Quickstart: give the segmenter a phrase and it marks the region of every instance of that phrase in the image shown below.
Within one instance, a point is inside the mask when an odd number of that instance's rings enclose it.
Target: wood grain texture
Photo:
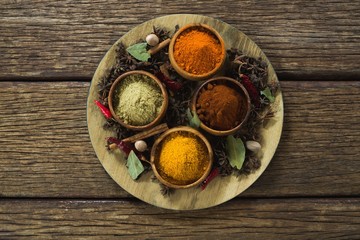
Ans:
[[[177,13],[193,13],[205,15],[227,22],[242,31],[255,41],[270,59],[281,78],[288,77],[300,79],[311,78],[318,80],[328,77],[338,79],[353,79],[360,74],[359,64],[360,60],[359,46],[360,34],[360,5],[353,0],[339,1],[335,0],[315,2],[311,0],[297,1],[275,0],[270,3],[254,1],[232,1],[216,0],[195,2],[188,0],[179,2],[170,0],[144,1],[131,0],[127,1],[106,0],[88,1],[60,1],[50,2],[42,0],[11,1],[5,0],[0,6],[0,30],[1,34],[0,49],[0,79],[27,77],[51,77],[55,78],[80,77],[90,78],[101,58],[113,43],[128,31],[137,25],[152,18]]]
[[[191,211],[171,211],[158,208],[136,201],[77,201],[73,200],[53,201],[0,200],[0,238],[5,239],[46,239],[53,238],[60,239],[69,238],[84,239],[88,238],[105,239],[119,238],[124,239],[167,239],[171,238],[182,239],[300,239],[360,239],[360,199],[335,199],[327,200],[311,199],[295,199],[291,200],[273,199],[257,200],[253,199],[245,200],[238,199],[207,210]]]
[[[83,82],[0,82],[0,164],[0,197],[63,197],[98,198],[125,197],[129,196],[107,174],[96,157],[88,136],[85,105],[89,83]],[[359,176],[360,168],[360,125],[360,82],[286,82],[281,82],[285,105],[285,121],[281,141],[274,158],[267,169],[257,182],[241,195],[241,197],[278,197],[301,196],[359,196],[360,192]]]

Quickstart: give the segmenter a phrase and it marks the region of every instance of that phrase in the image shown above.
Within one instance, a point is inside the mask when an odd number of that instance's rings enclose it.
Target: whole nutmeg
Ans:
[[[155,46],[159,43],[159,39],[157,35],[153,34],[150,34],[146,36],[146,40],[147,44],[151,46]]]
[[[259,143],[255,141],[246,141],[246,145],[247,149],[248,149],[253,152],[256,153],[260,151],[261,147],[260,143]]]
[[[135,145],[136,150],[138,150],[140,152],[145,152],[143,151],[147,150],[147,146],[146,142],[142,140],[137,140],[139,141],[136,141],[134,145]]]

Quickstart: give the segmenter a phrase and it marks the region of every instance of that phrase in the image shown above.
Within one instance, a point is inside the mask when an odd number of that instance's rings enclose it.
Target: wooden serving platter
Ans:
[[[160,184],[151,180],[153,175],[152,171],[147,172],[135,181],[131,179],[127,171],[126,162],[123,155],[119,151],[109,152],[105,146],[105,138],[111,136],[115,136],[114,132],[104,130],[102,127],[105,122],[105,119],[95,105],[93,100],[98,99],[97,85],[110,67],[114,64],[115,58],[115,43],[108,51],[100,63],[93,77],[89,91],[87,103],[87,122],[91,141],[97,156],[103,166],[110,176],[126,191],[139,199],[153,205],[168,209],[183,210],[199,209],[211,207],[225,202],[235,197],[252,185],[256,180],[264,171],[270,162],[274,154],[279,143],[283,124],[283,106],[282,93],[278,91],[274,103],[277,108],[275,116],[269,120],[262,130],[262,149],[259,155],[261,162],[261,167],[255,172],[247,176],[238,177],[233,175],[225,177],[217,177],[210,183],[204,191],[197,187],[186,189],[179,189],[169,196],[163,196],[160,191]],[[146,22],[134,28],[118,40],[129,46],[135,43],[140,39],[144,39],[146,35],[152,32],[153,26],[162,27],[170,30],[174,30],[176,25],[183,26],[189,23],[204,23],[209,25],[216,29],[224,39],[225,43],[226,49],[233,47],[240,49],[247,55],[253,57],[260,57],[267,62],[269,78],[272,81],[279,81],[271,64],[258,46],[249,38],[243,33],[230,25],[218,20],[204,16],[187,14],[176,14],[157,18]]]

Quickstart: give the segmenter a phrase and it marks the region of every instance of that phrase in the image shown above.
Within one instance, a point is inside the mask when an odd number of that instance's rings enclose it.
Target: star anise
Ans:
[[[255,156],[247,156],[245,160],[242,168],[238,173],[239,175],[243,174],[248,175],[256,170],[260,168],[261,164],[261,163],[260,159]]]
[[[98,84],[98,91],[100,98],[100,99],[104,105],[107,105],[107,98],[112,84],[116,77],[114,74],[115,68],[111,68],[100,81]]]
[[[216,150],[214,153],[216,157],[218,163],[220,167],[220,173],[222,176],[226,176],[230,175],[233,171],[233,169],[229,162],[227,155],[224,151],[225,150]]]
[[[260,133],[259,131],[263,124],[264,119],[255,108],[251,108],[251,110],[248,118],[245,124],[241,127],[240,131],[235,134],[235,137],[244,139],[245,141],[249,140],[253,140],[257,141],[260,140]]]
[[[120,60],[120,64],[121,63],[125,65],[135,65],[139,62],[136,59],[129,54],[125,54]]]
[[[153,182],[156,182],[160,184],[160,189],[161,187],[160,191],[162,195],[168,197],[173,193],[174,193],[175,189],[169,187],[159,182],[159,181],[154,174],[151,178],[152,183]]]
[[[186,100],[182,101],[173,97],[169,97],[169,103],[167,112],[166,116],[166,120],[168,123],[169,124],[175,126],[180,125],[184,125],[188,120],[186,116],[186,108],[187,110],[189,104],[189,100]]]
[[[170,32],[165,29],[158,27],[153,26],[153,33],[158,36],[158,37],[160,41],[160,42],[168,38],[169,38],[169,34]]]
[[[239,78],[239,74],[244,74],[248,76],[253,83],[259,90],[263,90],[266,88],[268,79],[267,70],[267,63],[260,58],[256,59],[245,55],[238,49],[231,49],[227,51],[231,64],[231,71],[228,73],[234,78]]]
[[[163,196],[167,196],[168,198],[173,192],[174,194],[174,189],[167,186],[163,184],[160,184],[161,189],[160,191]]]
[[[116,65],[115,68],[119,70],[118,71],[122,73],[127,71],[134,70],[136,69],[136,65],[140,62],[137,60],[126,51],[125,46],[121,43],[119,43],[117,49],[116,61]]]
[[[169,98],[169,103],[167,112],[166,116],[166,120],[169,124],[173,126],[182,125],[186,125],[188,122],[186,111],[189,107],[193,89],[194,89],[196,83],[189,81],[185,81],[180,77],[173,73],[171,69],[169,69],[169,74],[170,72],[171,79],[175,79],[183,84],[181,91],[174,93],[172,97],[171,95]]]
[[[215,164],[219,165],[220,175],[225,176],[226,176],[230,175],[233,171],[233,169],[229,162],[229,161],[226,150],[226,138],[215,138],[217,139],[213,139],[213,144]]]
[[[279,82],[271,81],[273,82],[268,83],[268,87],[269,87],[273,96],[274,96],[280,87],[280,86]]]
[[[113,119],[112,117],[111,119],[107,119],[103,126],[104,129],[111,130],[115,132],[118,139],[123,139],[128,137],[134,134],[134,132],[124,127]]]

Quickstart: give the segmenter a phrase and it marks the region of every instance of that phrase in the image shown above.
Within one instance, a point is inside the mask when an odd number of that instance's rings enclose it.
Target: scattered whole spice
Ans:
[[[115,146],[112,144],[115,144],[127,157],[131,151],[135,149],[134,148],[132,144],[130,142],[122,141],[118,139],[113,137],[108,137],[107,140],[108,148],[110,149],[114,148],[111,146]]]
[[[149,48],[156,50],[156,52],[150,51],[152,55],[148,62],[142,62],[136,59],[127,52],[125,47],[122,43],[118,43],[116,50],[116,62],[108,71],[101,80],[98,85],[100,102],[96,103],[106,119],[106,123],[103,128],[115,130],[118,138],[111,138],[107,139],[108,147],[119,148],[127,155],[133,150],[140,159],[142,159],[141,153],[135,149],[133,144],[139,139],[143,139],[143,136],[134,138],[134,132],[125,128],[116,122],[109,113],[106,102],[108,97],[110,87],[117,77],[123,73],[133,70],[144,70],[155,74],[160,71],[167,78],[162,82],[174,93],[169,99],[169,107],[166,115],[165,120],[170,127],[181,125],[186,125],[186,110],[188,106],[189,99],[194,88],[193,82],[185,81],[174,71],[170,65],[168,68],[170,74],[165,74],[159,67],[169,62],[166,45],[164,48]],[[230,49],[228,54],[231,65],[227,74],[228,76],[236,79],[243,84],[248,91],[253,104],[249,119],[240,132],[236,133],[236,137],[241,137],[250,151],[252,151],[248,144],[249,139],[259,141],[261,136],[259,132],[265,120],[273,116],[276,109],[270,108],[271,96],[274,96],[279,86],[275,81],[268,83],[267,66],[266,62],[261,59],[257,59],[247,56],[237,49]],[[248,174],[254,171],[260,167],[261,163],[260,159],[253,153],[247,151],[243,166],[240,171],[231,167],[226,151],[226,144],[223,143],[226,138],[215,138],[217,142],[222,142],[222,144],[213,144],[217,167],[216,166],[202,185],[204,188],[213,178],[213,172],[217,172],[223,175],[228,175],[234,172],[240,174]],[[154,27],[153,33],[157,35],[160,43],[171,37],[168,30]],[[199,62],[193,57],[194,53],[190,49],[191,55],[192,65],[197,67],[201,66],[201,62],[207,62],[204,54],[199,49]],[[193,42],[204,38],[200,37],[192,37],[188,36],[190,40],[187,44],[189,49],[195,45]],[[162,192],[166,194],[173,190],[163,185]],[[131,138],[133,141],[126,142],[118,139]],[[271,94],[266,94],[266,87],[270,88]],[[187,49],[186,45],[182,50]],[[203,63],[205,66],[209,63]],[[214,37],[210,33],[210,37]],[[188,60],[184,56],[183,59]]]
[[[217,167],[213,169],[207,177],[202,183],[201,185],[201,189],[204,190],[209,183],[216,177],[218,176],[220,172],[218,167]]]
[[[250,57],[241,52],[240,50],[232,48],[232,49],[227,50],[230,62],[230,70],[227,74],[236,75],[231,77],[237,78],[243,74],[248,76],[250,81],[251,81],[258,91],[260,91],[264,89],[268,83],[268,67],[266,62],[260,58],[256,58]]]
[[[261,147],[260,143],[257,143],[259,142],[248,140],[250,141],[246,141],[246,148],[253,152],[254,153],[256,153],[260,151]]]
[[[150,49],[147,51],[150,55],[154,55],[156,54],[164,48],[166,48],[169,43],[170,43],[170,39],[167,39],[154,46]]]
[[[147,143],[143,140],[140,140],[136,141],[134,145],[137,151],[138,150],[139,152],[143,152],[147,150]]]
[[[170,37],[170,31],[166,29],[154,26],[153,27],[153,31],[152,33],[156,35],[159,39],[160,42],[165,40],[166,39]],[[175,25],[175,29],[176,31],[176,27]]]
[[[189,105],[190,100],[194,87],[195,89],[196,82],[192,81],[186,81],[182,83],[182,87],[181,91],[175,92],[173,96],[170,95],[168,108],[166,113],[165,118],[169,126],[170,127],[182,125],[187,125],[188,121],[187,115],[186,111]]]
[[[121,140],[134,143],[138,141],[138,140],[142,140],[150,137],[161,133],[169,129],[167,123],[162,123],[152,128],[141,132],[131,136]]]
[[[224,56],[224,52],[222,52],[222,47],[217,37],[208,30],[204,28],[200,27],[195,27],[184,31],[178,37],[174,45],[174,58],[180,68],[192,74],[199,75],[207,74],[219,65]]]
[[[147,62],[151,55],[147,50],[147,43],[145,43],[141,42],[130,46],[125,50],[135,58],[140,61],[145,62]]]
[[[243,167],[240,171],[236,172],[239,174],[243,174],[247,175],[255,171],[260,168],[261,164],[261,163],[260,159],[255,156],[251,156],[247,157]]]
[[[200,92],[196,104],[197,109],[197,113],[201,121],[211,128],[218,130],[229,130],[237,126],[241,122],[244,115],[245,108],[243,107],[244,101],[241,95],[237,91],[233,89],[228,86],[221,84],[215,85],[209,82]]]
[[[136,180],[140,175],[145,170],[143,165],[137,155],[134,151],[131,151],[128,156],[126,165],[128,169],[128,172],[130,176],[133,180]]]
[[[146,41],[148,45],[153,46],[157,45],[159,43],[159,39],[157,35],[155,34],[150,34],[146,36]]]
[[[260,107],[260,97],[259,92],[254,85],[250,80],[248,76],[243,74],[240,75],[241,79],[241,82],[242,84],[245,88],[249,94],[251,101],[256,108]]]
[[[160,184],[161,189],[160,190],[160,191],[163,196],[167,196],[168,198],[172,193],[173,195],[173,193],[175,189],[169,187],[163,184]]]
[[[159,80],[165,84],[168,89],[175,92],[179,91],[182,87],[182,84],[176,81],[170,79],[164,74],[160,71],[158,71],[155,75]]]
[[[125,141],[112,137],[108,137],[107,140],[107,146],[109,150],[113,150],[117,148],[118,148],[127,156],[129,155],[132,150],[137,156],[140,160],[145,160],[147,161],[145,156],[139,151],[136,149],[134,145],[129,142]]]
[[[206,145],[196,136],[190,133],[174,132],[165,138],[163,143],[161,144],[158,159],[158,170],[160,175],[166,180],[173,184],[177,185],[190,184],[198,180],[204,173],[209,163],[209,156]]]
[[[97,100],[94,100],[95,103],[98,107],[104,116],[105,118],[109,119],[113,118],[112,117],[111,111]]]
[[[140,126],[148,124],[152,122],[160,113],[164,100],[160,88],[154,80],[149,77],[145,75],[139,74],[134,74],[128,76],[121,81],[115,91],[114,108],[116,115],[120,117],[124,122],[131,125]]]
[[[246,151],[245,147],[241,138],[235,138],[234,136],[230,135],[226,137],[226,147],[228,159],[231,166],[236,169],[239,170],[241,169],[244,163],[246,152]]]

